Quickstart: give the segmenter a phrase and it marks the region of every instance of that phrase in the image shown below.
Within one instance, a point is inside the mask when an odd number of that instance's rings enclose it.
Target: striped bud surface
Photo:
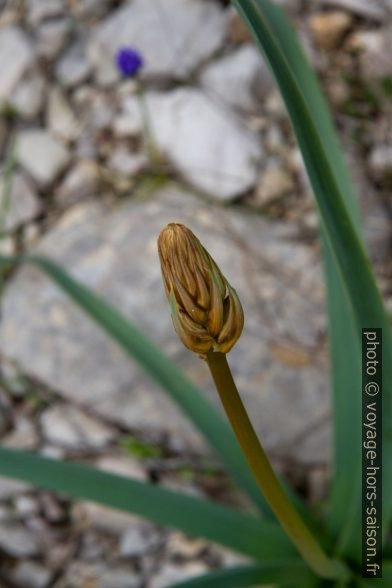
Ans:
[[[173,323],[177,333],[186,347],[204,357],[211,351],[226,353],[232,348],[242,332],[244,320],[242,307],[236,292],[223,275],[215,262],[191,230],[182,224],[170,223],[160,234],[158,240],[158,249],[166,294],[170,303]]]

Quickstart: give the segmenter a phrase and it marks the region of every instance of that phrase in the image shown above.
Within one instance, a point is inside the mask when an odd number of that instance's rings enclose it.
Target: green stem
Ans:
[[[209,352],[206,359],[222,403],[232,427],[253,473],[268,503],[283,527],[309,566],[321,577],[334,579],[347,577],[349,571],[341,561],[331,559],[325,553],[291,503],[275,474],[254,430],[238,392],[231,373],[225,354],[217,352]]]

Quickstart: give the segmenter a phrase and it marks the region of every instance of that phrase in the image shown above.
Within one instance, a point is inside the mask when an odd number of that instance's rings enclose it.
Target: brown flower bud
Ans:
[[[172,320],[177,333],[186,347],[204,357],[210,350],[226,353],[231,349],[241,334],[244,320],[242,307],[235,290],[230,285],[214,261],[191,230],[181,224],[171,223],[160,233],[158,240],[158,250],[166,293],[171,306]]]

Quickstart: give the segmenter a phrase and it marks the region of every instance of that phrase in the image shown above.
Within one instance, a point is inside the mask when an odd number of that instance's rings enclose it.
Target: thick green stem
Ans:
[[[334,579],[347,577],[349,572],[345,565],[340,561],[330,559],[325,553],[291,503],[274,472],[254,430],[238,392],[224,353],[208,352],[207,361],[223,406],[251,469],[268,503],[283,527],[307,563],[319,576]]]

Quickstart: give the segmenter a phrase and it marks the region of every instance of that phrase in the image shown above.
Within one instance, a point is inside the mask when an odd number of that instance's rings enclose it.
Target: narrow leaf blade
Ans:
[[[107,473],[82,465],[47,458],[14,449],[0,448],[0,475],[24,481],[54,492],[64,493],[72,497],[93,501],[126,512],[136,513],[159,524],[174,527],[192,535],[202,536],[208,539],[260,560],[278,559],[295,551],[276,523],[264,521],[254,516],[243,514],[230,508],[205,500],[198,499],[150,484]]]

